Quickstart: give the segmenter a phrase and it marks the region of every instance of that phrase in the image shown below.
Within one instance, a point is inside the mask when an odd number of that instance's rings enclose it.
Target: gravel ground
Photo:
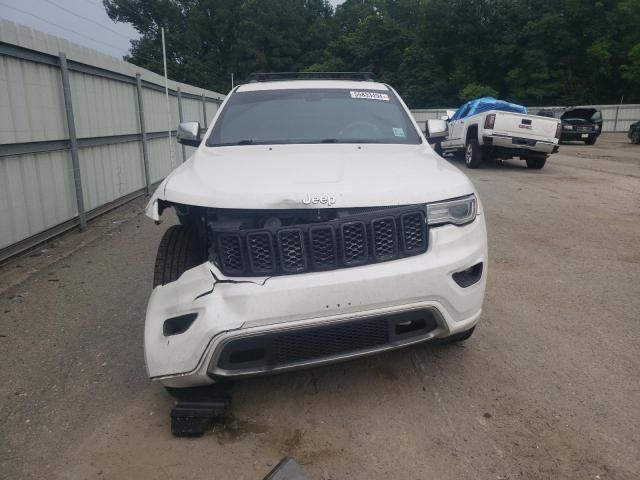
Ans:
[[[630,145],[623,135],[605,134],[595,146],[564,145],[542,171],[529,171],[517,160],[469,171],[484,203],[489,228],[490,274],[483,320],[470,342],[454,346],[423,345],[343,364],[239,382],[233,387],[233,418],[199,439],[172,439],[168,415],[172,402],[160,385],[146,380],[142,347],[143,321],[156,247],[168,221],[159,228],[141,214],[141,200],[102,218],[100,228],[92,226],[93,235],[70,233],[53,246],[15,260],[0,269],[0,391],[0,478],[260,479],[285,454],[299,459],[312,479],[406,478],[411,479],[637,479],[640,475],[640,146]]]

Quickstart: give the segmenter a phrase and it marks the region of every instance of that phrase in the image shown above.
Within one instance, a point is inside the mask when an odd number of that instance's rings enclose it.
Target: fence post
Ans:
[[[137,103],[138,101],[139,120],[141,135],[143,159],[143,164],[145,179],[145,192],[148,197],[150,194],[150,187],[151,183],[148,159],[148,149],[144,114],[143,97],[142,92],[141,77],[140,73],[136,73]]]
[[[180,87],[178,85],[177,90],[178,107],[179,111],[179,121],[180,123],[184,122],[183,117],[182,96]],[[181,144],[182,155],[183,159],[183,163],[186,159],[186,153],[185,146]]]
[[[81,230],[86,229],[86,215],[85,210],[81,175],[79,162],[77,138],[73,112],[72,100],[70,91],[69,72],[65,53],[59,51],[59,62],[60,64],[64,101],[71,153],[72,167],[73,172],[75,193],[78,212],[78,217]]]
[[[208,128],[207,114],[206,109],[206,97],[204,93],[202,95],[202,102],[203,114],[204,124],[203,126],[205,130]]]
[[[622,96],[620,102],[617,107],[616,112],[613,131],[616,132],[617,132],[617,128],[619,113],[623,100],[624,96]]]

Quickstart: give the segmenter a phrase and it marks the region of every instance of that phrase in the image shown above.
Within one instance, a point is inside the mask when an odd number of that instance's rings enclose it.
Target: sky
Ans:
[[[0,17],[68,40],[116,57],[120,58],[128,52],[130,44],[130,40],[138,37],[137,33],[129,24],[115,23],[108,17],[100,0],[0,0]],[[331,5],[337,6],[345,0],[330,0]]]
[[[139,37],[137,33],[129,24],[115,23],[108,17],[100,0],[0,0],[0,17],[68,40],[119,58],[128,52],[131,39]]]

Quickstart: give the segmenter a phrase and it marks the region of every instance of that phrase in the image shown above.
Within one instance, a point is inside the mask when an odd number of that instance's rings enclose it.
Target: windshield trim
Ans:
[[[203,146],[210,148],[236,146],[281,145],[312,145],[325,144],[329,145],[342,144],[369,144],[392,145],[420,145],[424,144],[422,133],[416,125],[412,115],[407,110],[398,94],[391,88],[387,84],[387,94],[394,97],[400,110],[401,114],[407,122],[407,126],[414,130],[417,138],[417,142],[409,142],[403,141],[399,137],[397,142],[390,138],[382,140],[369,139],[365,140],[358,140],[348,139],[335,141],[315,140],[308,139],[256,141],[244,142],[231,142],[213,143],[212,138],[217,125],[223,117],[230,104],[227,100],[218,115]],[[349,91],[349,88],[331,88],[328,90],[342,90]],[[245,93],[235,91],[229,96]],[[290,88],[293,91],[306,89],[295,88]]]
[[[357,144],[378,144],[401,145],[420,145],[421,143],[394,142],[386,140],[373,140],[369,139],[363,140],[358,139],[354,140],[349,139],[336,141],[313,140],[303,139],[302,140],[282,141],[276,140],[248,142],[236,142],[216,143],[206,144],[207,147],[247,146],[281,145],[316,145]]]

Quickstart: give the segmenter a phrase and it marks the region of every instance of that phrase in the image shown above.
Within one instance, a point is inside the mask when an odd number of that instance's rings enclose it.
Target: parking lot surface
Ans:
[[[528,171],[519,160],[485,165],[481,170],[467,171],[480,193],[488,223],[490,255],[488,290],[481,324],[469,342],[452,346],[423,345],[333,366],[237,382],[233,388],[233,418],[196,440],[171,437],[169,413],[172,401],[160,385],[146,380],[142,347],[144,315],[157,243],[172,219],[158,227],[141,214],[140,199],[91,225],[94,235],[71,233],[52,245],[0,267],[0,379],[0,478],[261,479],[284,454],[298,459],[312,479],[406,478],[411,479],[635,479],[640,477],[640,157],[640,146],[630,145],[623,134],[604,134],[595,146],[563,145],[541,171]]]

